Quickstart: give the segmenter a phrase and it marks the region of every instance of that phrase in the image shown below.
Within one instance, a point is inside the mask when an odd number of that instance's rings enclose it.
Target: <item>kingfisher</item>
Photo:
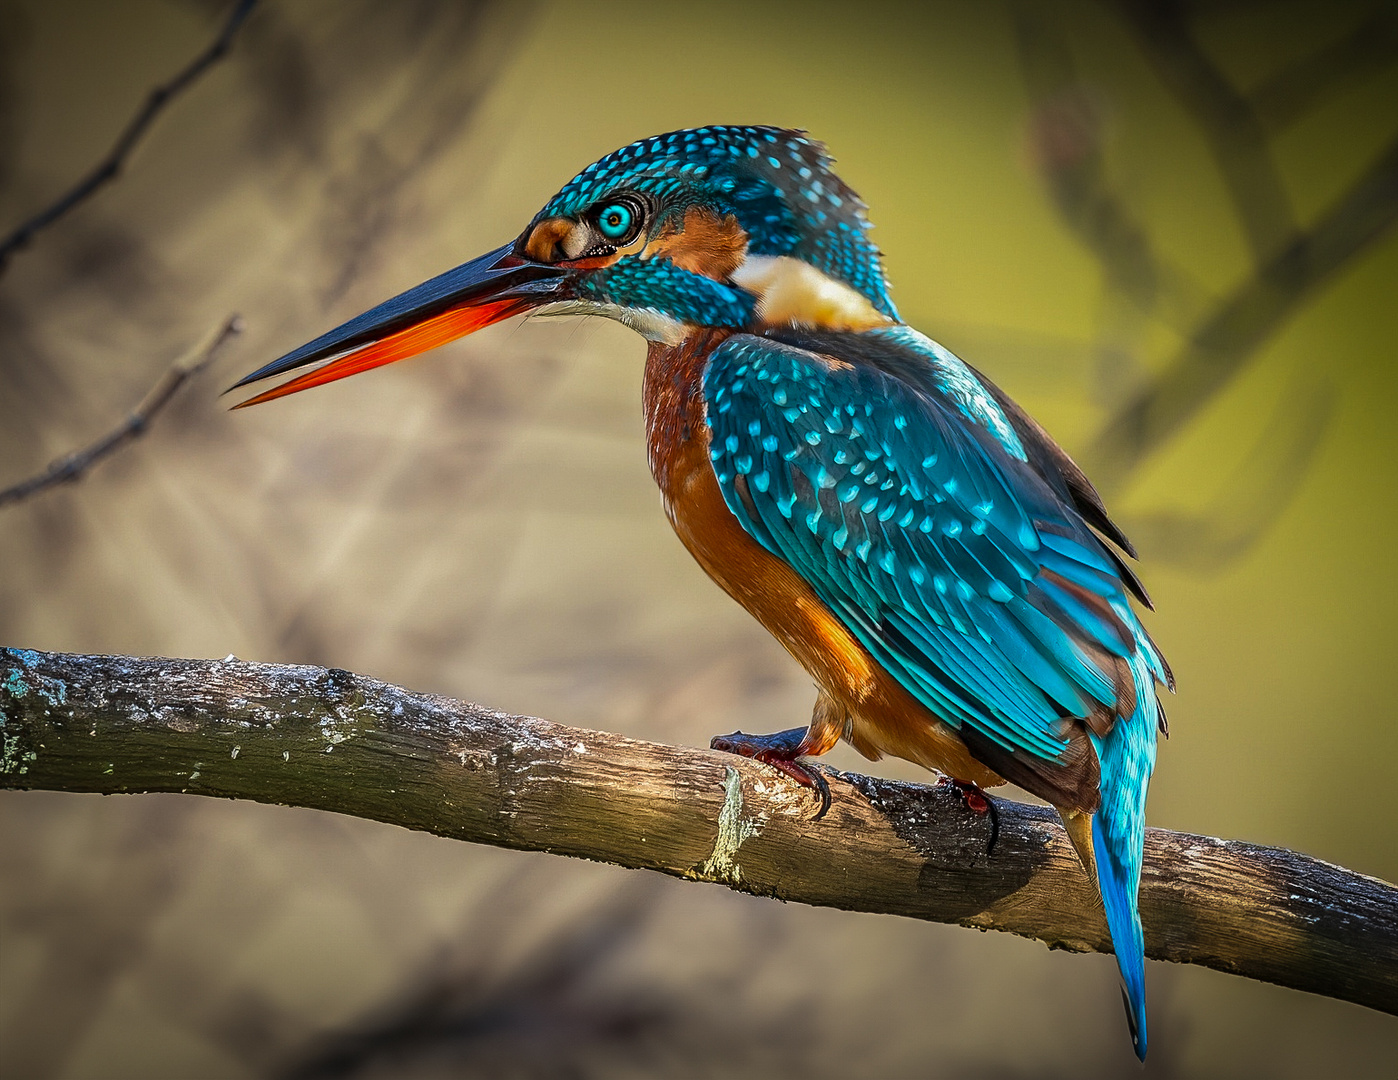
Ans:
[[[1087,874],[1097,883],[1118,962],[1134,1049],[1143,1061],[1147,1050],[1143,936],[1137,907],[1147,789],[1166,720],[1156,687],[1174,685],[1170,669],[1131,604],[1152,605],[1126,558],[1137,555],[1083,472],[1038,423],[985,376],[900,319],[862,201],[833,171],[826,148],[800,131],[764,126],[710,126],[645,138],[593,162],[561,189],[514,241],[404,292],[249,374],[233,388],[310,367],[236,407],[260,403],[403,359],[520,313],[602,316],[631,327],[649,342],[642,385],[648,456],[672,528],[706,573],[763,624],[813,678],[818,693],[809,725],[770,735],[723,735],[711,745],[766,762],[830,801],[828,783],[807,761],[844,740],[871,760],[891,754],[933,770],[958,786],[974,810],[994,809],[980,789],[1010,781],[1056,806]]]

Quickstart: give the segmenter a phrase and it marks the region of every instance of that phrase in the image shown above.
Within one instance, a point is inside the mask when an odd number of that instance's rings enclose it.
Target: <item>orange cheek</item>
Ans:
[[[733,216],[720,217],[712,211],[692,206],[686,213],[681,227],[668,229],[645,246],[645,258],[664,257],[682,269],[724,281],[742,264],[747,248],[748,236]]]

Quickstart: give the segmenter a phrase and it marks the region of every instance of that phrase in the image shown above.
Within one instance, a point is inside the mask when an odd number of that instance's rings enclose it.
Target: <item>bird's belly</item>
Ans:
[[[986,787],[1003,782],[998,775],[974,759],[955,731],[918,702],[865,650],[801,576],[751,537],[727,508],[710,464],[708,432],[699,380],[702,362],[687,371],[683,346],[676,350],[652,347],[646,375],[646,412],[650,463],[670,521],[681,541],[708,575],[756,618],[847,713],[843,738],[872,760],[887,753]]]

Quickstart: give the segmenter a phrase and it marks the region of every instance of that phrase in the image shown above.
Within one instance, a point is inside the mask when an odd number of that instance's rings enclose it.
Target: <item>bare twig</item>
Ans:
[[[832,772],[835,806],[822,822],[810,793],[759,762],[709,751],[667,746],[495,712],[402,689],[344,671],[238,662],[67,655],[0,649],[0,788],[103,792],[183,792],[326,809],[480,843],[598,860],[810,904],[892,914],[1018,934],[1075,951],[1112,949],[1099,902],[1052,810],[998,800],[999,838],[993,856],[986,855],[989,824],[948,790]],[[1197,964],[1398,1013],[1398,888],[1290,851],[1161,830],[1148,830],[1141,900],[1148,956]]]
[[[199,344],[171,365],[133,411],[113,430],[91,444],[52,462],[42,473],[0,490],[0,507],[19,502],[49,488],[81,479],[88,470],[121,447],[142,435],[156,415],[164,408],[182,386],[211,363],[223,345],[242,330],[242,319],[236,314],[228,318]]]
[[[51,225],[116,177],[143,136],[165,108],[228,52],[234,38],[258,0],[239,0],[213,42],[170,80],[154,88],[118,138],[108,154],[79,182],[49,206],[30,217],[0,241],[0,273],[4,272],[12,256],[27,245],[38,232]]]

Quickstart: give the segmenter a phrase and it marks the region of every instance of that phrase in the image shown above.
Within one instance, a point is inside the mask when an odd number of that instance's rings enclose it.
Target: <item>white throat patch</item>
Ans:
[[[675,344],[683,340],[686,332],[685,324],[653,308],[629,308],[614,304],[588,300],[576,299],[552,302],[535,309],[531,314],[541,317],[580,315],[595,315],[613,319],[636,331],[647,340]]]

